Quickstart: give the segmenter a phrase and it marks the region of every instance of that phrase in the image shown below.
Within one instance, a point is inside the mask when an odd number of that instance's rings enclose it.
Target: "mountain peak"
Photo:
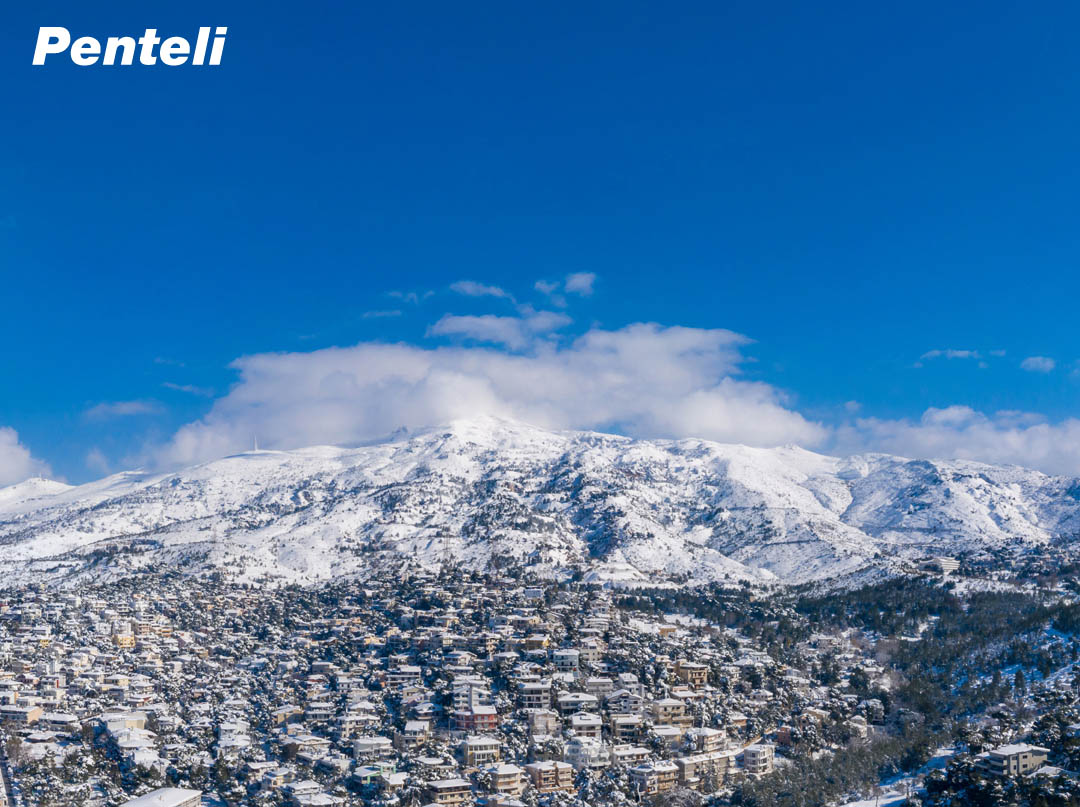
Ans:
[[[71,486],[62,482],[41,477],[31,477],[15,484],[0,488],[0,511],[21,505],[45,497],[53,496],[73,488]]]

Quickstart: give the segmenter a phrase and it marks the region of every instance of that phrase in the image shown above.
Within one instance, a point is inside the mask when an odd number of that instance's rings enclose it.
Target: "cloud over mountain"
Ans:
[[[259,354],[238,359],[233,365],[240,375],[239,383],[201,419],[182,428],[155,456],[166,464],[187,463],[247,448],[255,435],[262,445],[286,448],[323,443],[356,443],[380,437],[400,427],[420,427],[483,414],[508,417],[552,428],[613,429],[635,436],[696,437],[761,446],[791,443],[817,445],[827,438],[827,430],[786,406],[784,395],[771,385],[739,379],[740,348],[750,340],[729,330],[670,327],[640,323],[616,330],[593,329],[565,345],[539,341],[523,354],[481,347],[442,346],[433,348],[371,342],[304,353]]]
[[[832,449],[842,453],[871,450],[922,458],[943,458],[970,459],[993,463],[1019,465],[1054,473],[1080,475],[1080,419],[1070,418],[1054,424],[1037,413],[1003,411],[989,415],[964,406],[928,409],[919,420],[863,418],[838,429]]]
[[[30,450],[20,443],[17,431],[8,427],[0,427],[0,486],[12,484],[33,476],[48,476],[51,472],[48,464],[32,456]]]

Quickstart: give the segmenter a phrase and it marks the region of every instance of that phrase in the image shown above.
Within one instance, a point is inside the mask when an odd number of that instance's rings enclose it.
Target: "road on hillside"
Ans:
[[[2,784],[2,788],[0,788],[0,807],[13,807],[14,803],[14,795],[12,789],[12,782],[6,754],[0,751],[0,784]]]

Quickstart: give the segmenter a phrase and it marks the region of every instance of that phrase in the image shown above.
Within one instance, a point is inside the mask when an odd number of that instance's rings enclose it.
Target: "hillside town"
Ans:
[[[623,803],[755,803],[754,791],[808,761],[909,740],[932,753],[931,714],[898,707],[898,670],[880,661],[886,641],[867,631],[819,629],[789,606],[746,589],[714,592],[697,600],[680,591],[629,592],[572,580],[548,583],[446,570],[314,588],[261,586],[170,575],[54,590],[35,586],[7,591],[0,602],[0,722],[6,807],[61,805],[156,807],[247,805],[338,807],[349,805],[593,805]],[[1023,777],[1046,766],[1050,748],[1014,740],[1024,729],[997,728],[1002,747],[985,749],[980,769],[999,779]],[[1063,639],[1048,647],[1052,665],[1076,660],[1076,645]],[[1074,696],[1071,678],[1060,682]]]

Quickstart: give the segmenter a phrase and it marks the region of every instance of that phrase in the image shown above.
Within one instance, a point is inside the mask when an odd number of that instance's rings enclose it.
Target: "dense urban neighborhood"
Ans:
[[[569,578],[557,582],[440,569],[313,587],[229,583],[221,576],[144,575],[121,582],[54,589],[27,586],[5,591],[0,608],[0,718],[6,799],[15,807],[78,805],[149,807],[411,805],[597,805],[622,803],[784,805],[839,804],[862,797],[873,803],[974,804],[1080,804],[1080,716],[1074,672],[1080,616],[1068,586],[1056,581],[1004,582],[948,559],[935,559],[924,573],[847,592],[761,593],[748,586],[620,588]]]

